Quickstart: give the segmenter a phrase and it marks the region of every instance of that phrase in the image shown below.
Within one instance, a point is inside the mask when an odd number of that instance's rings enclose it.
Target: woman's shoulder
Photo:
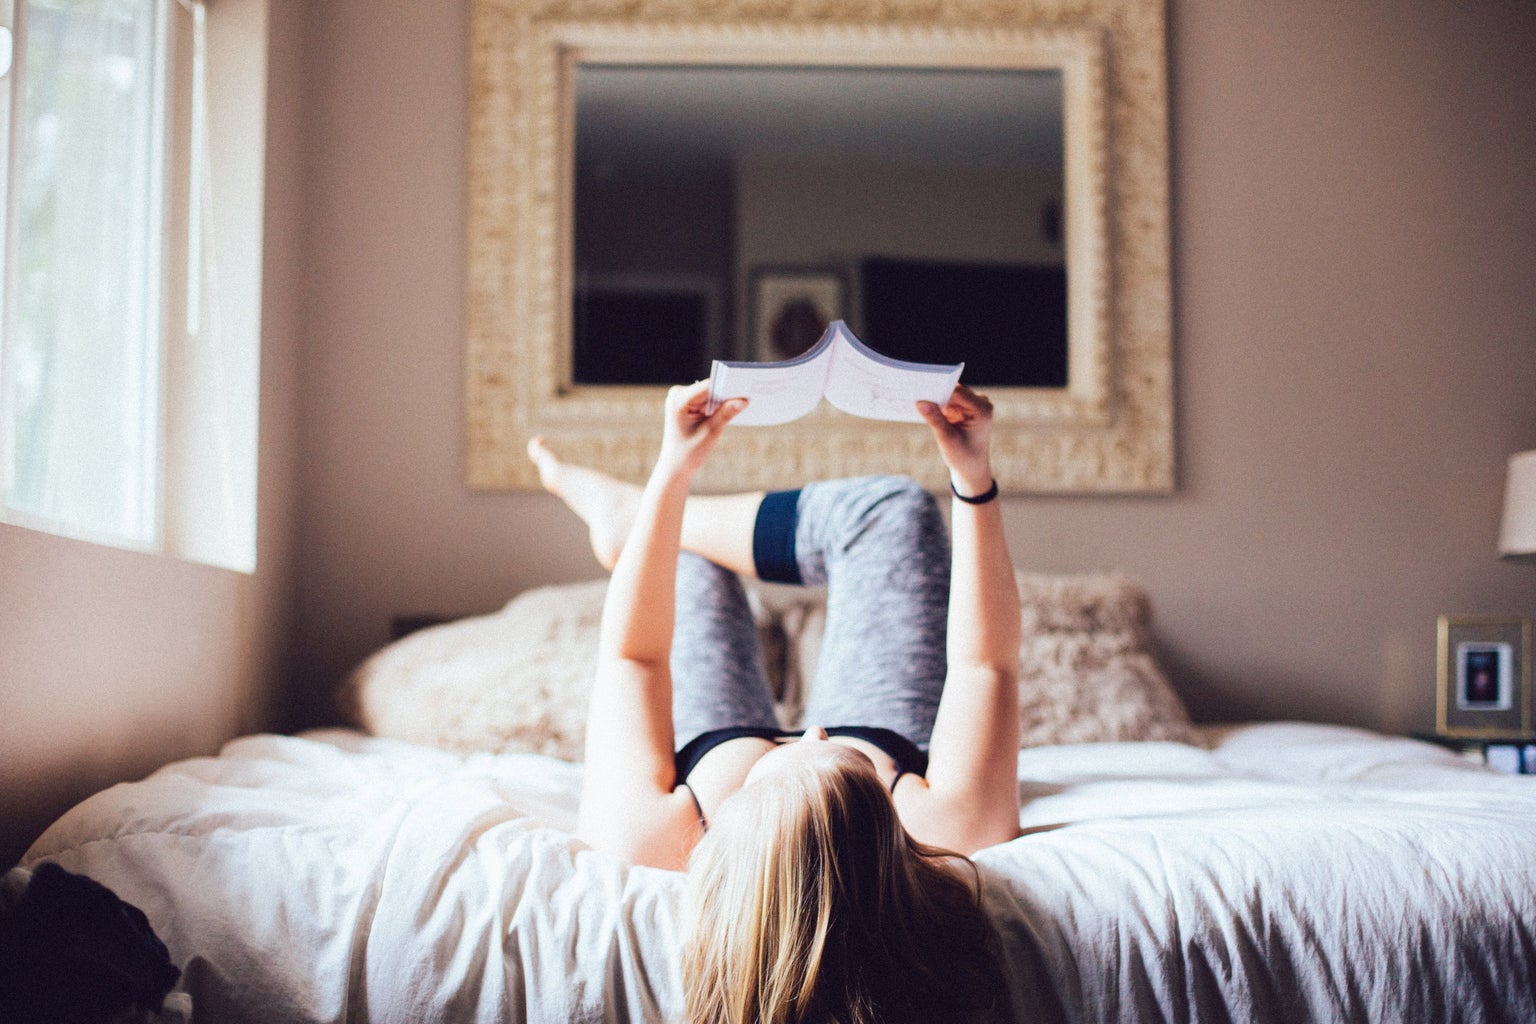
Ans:
[[[911,775],[902,775],[892,793],[898,816],[909,835],[923,844],[969,856],[979,850],[1017,838],[1020,832],[1016,824],[1010,829],[984,831],[978,830],[976,817],[970,813],[967,801],[946,798],[942,792],[934,789],[927,778]]]
[[[638,865],[680,871],[685,870],[689,856],[703,834],[703,825],[692,796],[685,787],[639,801],[617,802],[584,807],[576,838],[591,848]]]

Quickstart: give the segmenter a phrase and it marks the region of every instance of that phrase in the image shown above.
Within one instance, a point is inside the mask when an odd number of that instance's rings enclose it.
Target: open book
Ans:
[[[923,399],[942,406],[948,401],[965,364],[929,364],[899,360],[880,354],[860,341],[841,319],[833,322],[814,346],[799,357],[779,362],[713,361],[710,382],[710,409],[731,398],[748,397],[749,407],[734,419],[732,424],[766,426],[788,422],[809,413],[823,398],[840,410],[863,418],[922,423],[914,404]]]

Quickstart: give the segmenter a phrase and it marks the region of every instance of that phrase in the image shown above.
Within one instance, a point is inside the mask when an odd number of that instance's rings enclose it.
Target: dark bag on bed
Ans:
[[[0,1020],[49,1024],[90,1024],[123,1019],[127,1014],[157,1013],[181,974],[142,911],[118,898],[110,889],[85,876],[70,873],[50,862],[36,867],[21,894],[0,904]]]

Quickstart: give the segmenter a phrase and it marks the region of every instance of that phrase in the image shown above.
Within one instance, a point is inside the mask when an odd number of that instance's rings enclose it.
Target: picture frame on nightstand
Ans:
[[[1531,623],[1530,619],[1445,615],[1438,619],[1437,731],[1441,736],[1472,739],[1525,738],[1532,735],[1533,704],[1530,667]]]

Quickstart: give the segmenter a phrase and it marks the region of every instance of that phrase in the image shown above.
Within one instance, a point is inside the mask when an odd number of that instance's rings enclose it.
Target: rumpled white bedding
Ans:
[[[1024,837],[977,856],[1012,967],[1016,1019],[1092,1021],[1536,1021],[1536,777],[1500,777],[1435,746],[1339,727],[1270,723],[1230,731],[1210,750],[1162,742],[1028,748],[1019,757]],[[364,1021],[443,1022],[678,1020],[681,1000],[676,958],[682,876],[623,864],[570,839],[581,767],[533,755],[462,757],[340,731],[300,737],[254,736],[230,743],[219,757],[189,760],[87,799],[44,834],[23,863],[46,859],[99,880],[144,911],[182,968],[200,1022]]]

